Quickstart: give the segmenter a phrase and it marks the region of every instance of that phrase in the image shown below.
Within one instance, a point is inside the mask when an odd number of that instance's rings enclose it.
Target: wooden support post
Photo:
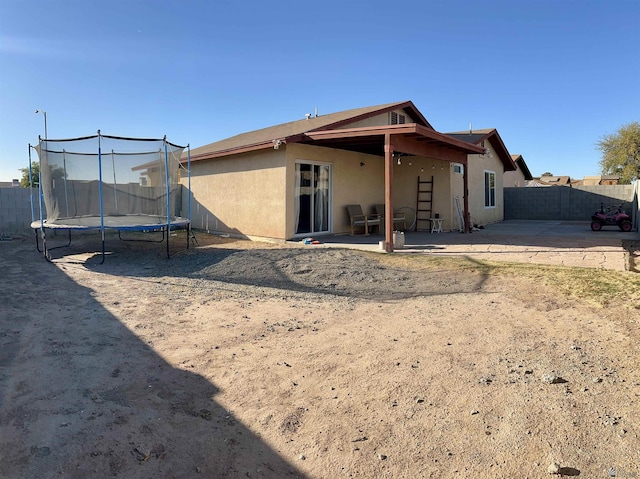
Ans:
[[[468,163],[466,160],[463,164],[463,200],[464,216],[463,214],[464,222],[464,233],[470,233],[470,228],[469,226],[470,222],[469,203],[468,172]]]
[[[393,146],[391,143],[391,134],[385,134],[385,144],[384,148],[385,154],[385,251],[390,253],[394,251],[393,236],[393,219],[394,215],[393,210],[392,192],[393,176]]]

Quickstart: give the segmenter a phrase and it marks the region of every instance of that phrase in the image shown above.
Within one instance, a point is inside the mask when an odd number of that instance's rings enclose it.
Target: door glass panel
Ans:
[[[330,190],[330,165],[324,165],[296,163],[295,204],[295,234],[303,234],[325,232],[329,232]]]
[[[315,188],[314,195],[314,232],[324,232],[329,231],[329,166],[323,165],[315,165],[314,168]]]

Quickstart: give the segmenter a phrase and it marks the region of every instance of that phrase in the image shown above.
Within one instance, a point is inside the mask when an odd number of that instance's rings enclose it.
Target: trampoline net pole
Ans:
[[[191,177],[190,173],[191,167],[190,146],[188,143],[187,148],[187,156],[188,164],[187,168],[188,176],[188,214],[189,226],[191,223]],[[189,228],[190,230],[190,225]]]
[[[66,157],[66,150],[64,149],[62,150],[63,160],[63,174],[64,190],[65,196],[66,216],[68,217],[70,216],[69,211],[69,204],[67,186],[67,178]]]
[[[33,198],[33,192],[32,171],[32,167],[31,146],[30,143],[28,147],[29,149],[28,153],[29,165],[29,183],[30,197],[31,215],[31,219],[32,223],[35,222],[35,208]]]
[[[171,202],[170,190],[169,171],[169,165],[168,148],[165,135],[164,143],[165,165],[165,184],[166,198],[166,202],[167,226],[167,236],[169,233],[170,228],[171,208],[170,209]],[[167,243],[168,241],[168,235],[167,237]]]
[[[113,174],[114,186],[113,184],[114,192],[114,197],[116,216],[118,213],[118,198],[117,189],[116,172],[114,152],[114,151],[112,148],[111,153],[111,154]]]
[[[98,130],[98,158],[99,180],[98,184],[99,186],[99,201],[100,223],[101,234],[103,245],[103,252],[104,250],[105,233],[104,222],[103,192],[102,160],[101,149],[101,137],[100,130]]]
[[[38,180],[38,189],[40,220],[40,227],[41,235],[44,236],[44,218],[45,214],[43,206],[44,197],[42,181],[43,163],[42,158],[39,165]],[[44,154],[45,159],[44,163],[46,164],[46,149]],[[39,145],[43,142],[39,137]],[[46,148],[46,143],[44,147]]]

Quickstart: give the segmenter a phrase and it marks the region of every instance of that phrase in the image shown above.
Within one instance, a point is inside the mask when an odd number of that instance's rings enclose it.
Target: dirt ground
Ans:
[[[91,238],[54,252],[53,263],[46,263],[31,240],[0,241],[0,478],[17,478],[370,478],[549,478],[548,466],[556,462],[561,475],[587,477],[640,477],[640,312],[631,305],[619,304],[606,309],[565,296],[536,280],[473,272],[386,266],[379,255],[348,250],[251,242],[200,236],[200,245],[167,260],[161,246],[120,242],[102,265]]]

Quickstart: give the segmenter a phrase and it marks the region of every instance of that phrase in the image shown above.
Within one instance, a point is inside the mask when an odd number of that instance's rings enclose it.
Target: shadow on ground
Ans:
[[[144,478],[194,477],[225,478],[248,477],[305,477],[301,473],[215,401],[216,386],[200,375],[173,367],[93,298],[94,292],[75,283],[56,266],[46,262],[27,241],[0,242],[0,289],[4,292],[0,320],[0,476],[5,479],[54,477],[71,478],[103,477]]]

